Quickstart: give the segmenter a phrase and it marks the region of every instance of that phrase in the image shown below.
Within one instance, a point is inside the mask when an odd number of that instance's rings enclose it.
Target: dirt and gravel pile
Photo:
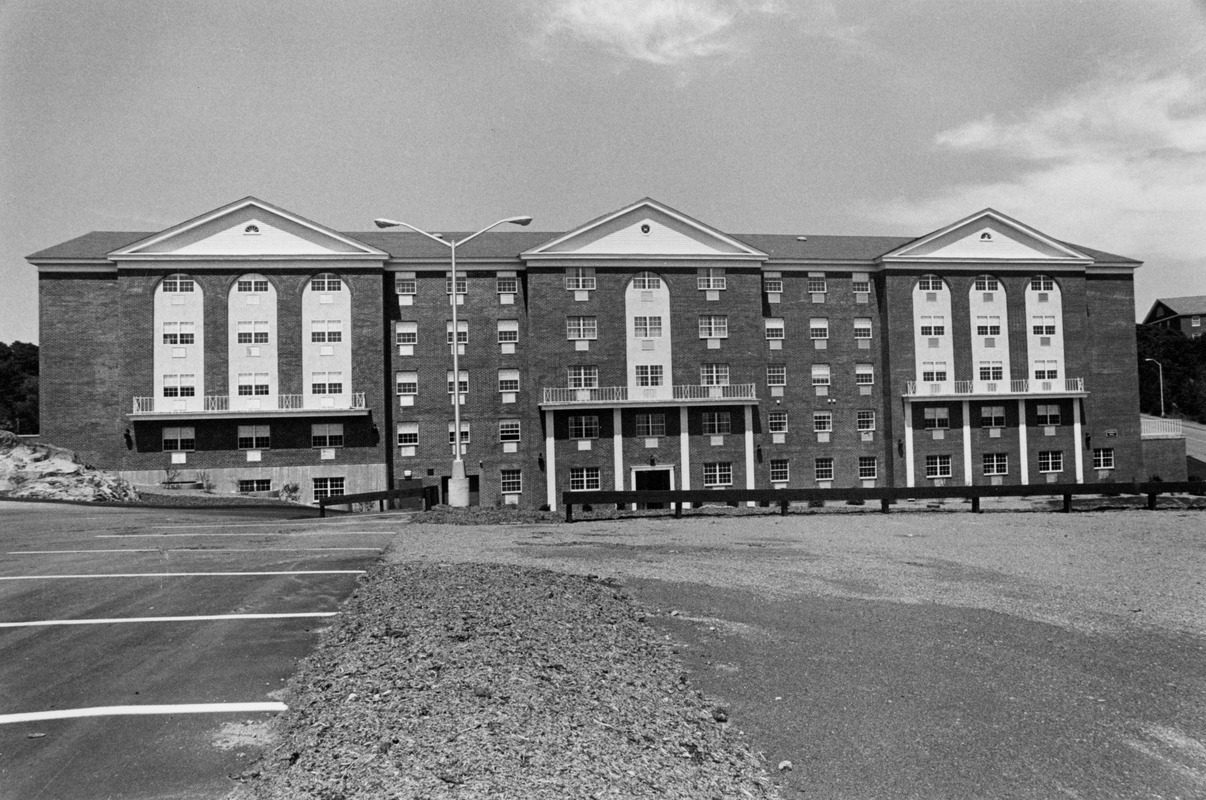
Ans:
[[[344,613],[292,680],[276,748],[266,756],[242,795],[267,800],[281,798],[715,798],[778,797],[761,761],[727,725],[728,711],[692,690],[668,643],[658,639],[630,599],[610,581],[502,565],[402,563],[380,568],[353,594]]]
[[[49,499],[106,502],[132,502],[138,500],[138,495],[129,483],[120,478],[82,463],[73,451],[45,444],[25,442],[11,432],[0,430],[0,496],[25,499]]]

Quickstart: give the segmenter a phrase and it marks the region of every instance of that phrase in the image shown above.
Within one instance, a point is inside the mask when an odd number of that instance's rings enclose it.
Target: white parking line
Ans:
[[[298,575],[364,574],[366,570],[292,570],[288,571],[232,571],[210,572],[180,572],[87,574],[12,576],[0,576],[0,581],[111,578],[174,577],[206,577]]]
[[[252,614],[207,615],[199,616],[179,616],[124,618],[109,618],[66,620],[41,620],[18,622],[0,622],[0,628],[105,624],[151,622],[179,622],[280,619],[327,617],[336,616],[339,612],[305,612],[299,613]]]
[[[0,715],[0,725],[5,724],[100,716],[161,715],[172,714],[229,713],[278,712],[289,710],[288,706],[280,702],[249,702],[245,703],[216,703],[194,704],[114,706],[56,710],[52,711],[17,713]]]
[[[105,553],[153,553],[170,552],[207,554],[214,553],[250,552],[261,553],[284,552],[325,552],[348,551],[371,551],[380,552],[385,548],[375,547],[326,547],[304,548],[273,547],[268,548],[133,548],[58,550],[26,551],[7,551],[6,555],[43,555]]]
[[[398,518],[372,519],[363,519],[325,522],[315,518],[293,521],[287,520],[265,522],[189,524],[181,523],[152,526],[147,526],[153,529],[202,528],[264,527],[278,527],[288,525],[319,525],[327,527],[392,523],[397,522]]]
[[[391,531],[304,531],[294,532],[272,531],[264,531],[260,532],[236,533],[159,533],[137,534],[98,534],[94,538],[183,537],[229,536],[262,536],[352,536],[356,535],[385,536],[391,536],[395,533]]]

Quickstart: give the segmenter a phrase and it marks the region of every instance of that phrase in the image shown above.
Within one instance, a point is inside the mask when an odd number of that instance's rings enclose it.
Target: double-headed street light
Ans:
[[[1157,364],[1158,370],[1159,387],[1160,405],[1160,416],[1164,418],[1164,386],[1162,374],[1162,363],[1152,358],[1145,358],[1144,360]]]
[[[454,452],[447,502],[452,507],[467,507],[469,503],[469,483],[462,458],[459,377],[459,359],[457,293],[457,275],[456,252],[458,246],[502,224],[529,225],[532,221],[532,216],[516,216],[502,219],[458,241],[447,241],[439,235],[431,233],[404,222],[381,218],[375,219],[374,223],[378,228],[404,227],[429,238],[449,248],[451,252],[451,286],[450,299],[452,310],[452,343],[454,426],[453,432]]]

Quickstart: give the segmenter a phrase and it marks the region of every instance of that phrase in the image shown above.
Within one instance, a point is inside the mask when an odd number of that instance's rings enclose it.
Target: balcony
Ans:
[[[316,395],[284,394],[273,396],[239,396],[219,395],[189,398],[160,398],[144,396],[133,396],[132,411],[128,416],[133,420],[143,420],[169,418],[231,418],[309,416],[339,416],[368,414],[364,392],[339,395]]]
[[[723,404],[757,404],[756,384],[736,384],[720,386],[678,385],[670,387],[633,387],[621,386],[586,388],[545,387],[542,391],[541,407],[545,409],[563,407],[606,406],[710,405]]]
[[[1186,438],[1182,419],[1170,419],[1141,416],[1141,438],[1146,439],[1166,438],[1173,439]]]
[[[953,381],[929,382],[907,381],[904,395],[906,399],[919,400],[934,399],[1017,398],[1052,396],[1063,397],[1087,397],[1082,377],[1046,380],[974,381]]]

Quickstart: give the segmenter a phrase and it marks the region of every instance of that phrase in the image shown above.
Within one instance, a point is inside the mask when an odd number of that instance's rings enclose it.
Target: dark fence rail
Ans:
[[[684,505],[729,504],[751,502],[779,507],[782,515],[786,515],[790,504],[818,501],[880,500],[882,512],[887,513],[893,501],[916,499],[962,498],[971,500],[971,512],[980,513],[981,498],[1008,497],[1063,496],[1063,513],[1072,511],[1072,497],[1080,495],[1147,495],[1147,509],[1156,509],[1156,498],[1162,494],[1206,494],[1206,482],[1145,482],[1141,483],[1047,484],[1020,486],[982,486],[849,488],[835,489],[758,489],[623,491],[567,491],[562,494],[567,522],[573,522],[573,506],[598,505],[660,504],[672,507],[674,516],[681,517]]]
[[[378,502],[380,510],[384,511],[386,502],[399,499],[407,499],[422,498],[422,510],[427,510],[430,506],[429,494],[432,487],[415,486],[406,488],[326,497],[318,499],[319,517],[325,517],[327,506],[342,506],[365,502]]]

